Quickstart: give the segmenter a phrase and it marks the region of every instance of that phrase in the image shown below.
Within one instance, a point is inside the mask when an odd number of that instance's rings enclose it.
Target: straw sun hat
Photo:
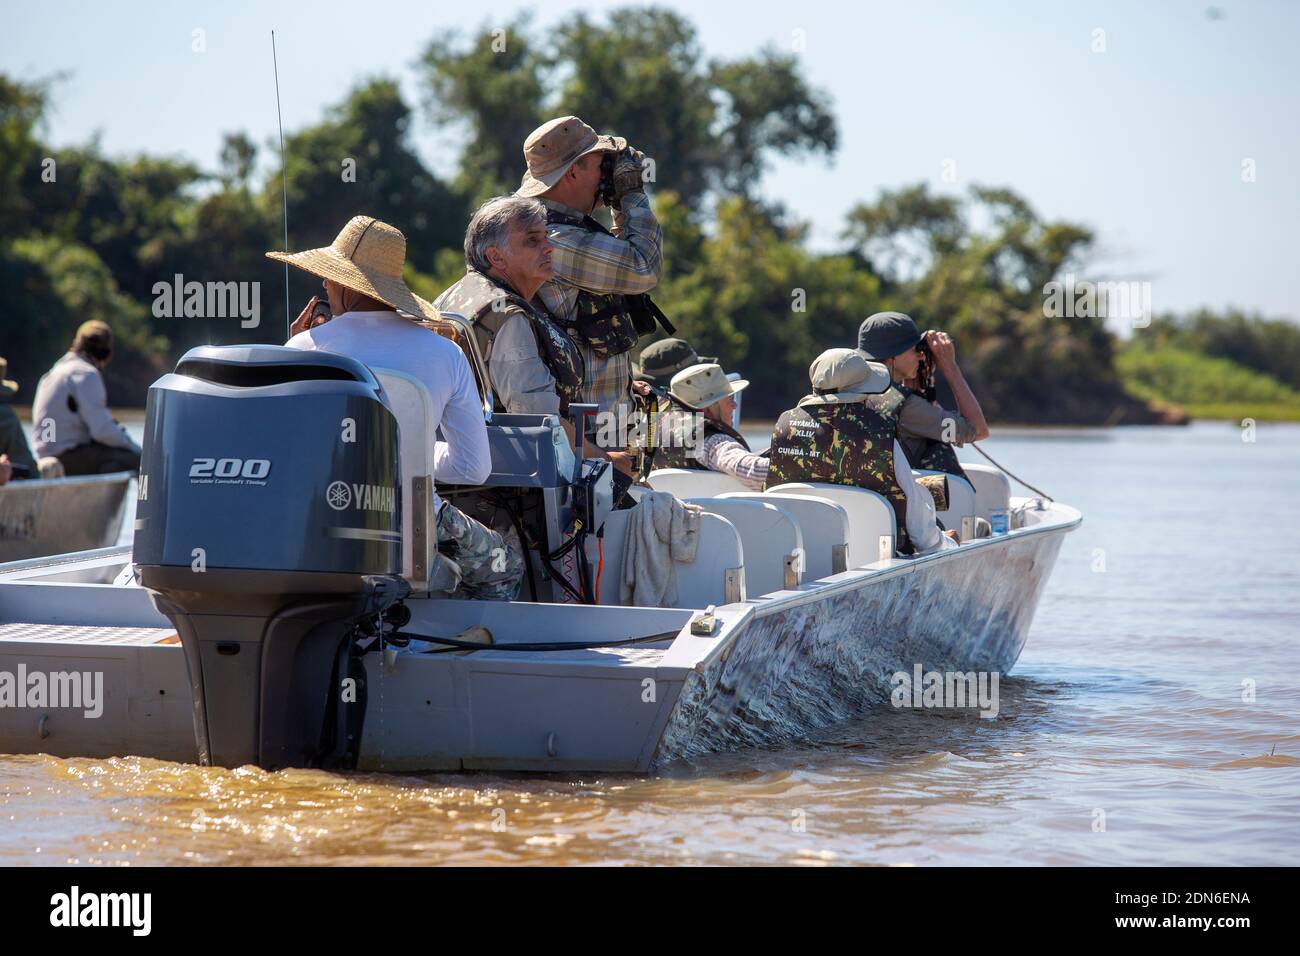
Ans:
[[[330,246],[289,254],[277,252],[266,252],[268,258],[288,263],[309,273],[330,280],[416,317],[438,318],[438,312],[432,305],[412,293],[402,277],[406,248],[405,236],[397,229],[372,217],[356,216],[346,225]]]

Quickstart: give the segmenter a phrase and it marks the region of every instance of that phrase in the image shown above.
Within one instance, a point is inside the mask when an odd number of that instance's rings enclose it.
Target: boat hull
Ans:
[[[115,544],[120,533],[131,472],[109,474],[11,482],[0,488],[0,563],[107,547]]]

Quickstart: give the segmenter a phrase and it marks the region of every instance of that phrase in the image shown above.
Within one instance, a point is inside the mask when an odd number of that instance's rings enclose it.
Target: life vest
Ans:
[[[726,424],[718,422],[672,399],[672,406],[660,416],[654,463],[655,467],[709,470],[707,466],[697,457],[702,451],[704,443],[713,436],[721,434],[741,444],[747,452],[751,450],[742,435]]]
[[[469,321],[479,341],[480,351],[490,359],[491,345],[496,334],[511,315],[522,312],[528,319],[538,345],[540,357],[555,379],[563,407],[576,396],[585,374],[584,362],[577,346],[545,309],[529,302],[500,282],[471,268],[464,278],[440,295],[434,304],[436,308],[459,314]],[[504,411],[498,396],[496,403],[498,411]]]
[[[952,446],[938,438],[919,437],[905,441],[904,446],[910,466],[920,471],[942,471],[970,482]],[[923,395],[905,385],[894,385],[905,396],[914,395],[926,402]],[[919,444],[923,447],[918,455],[912,455],[909,444]]]
[[[906,529],[907,498],[894,475],[894,444],[904,395],[892,388],[878,394],[812,395],[805,397],[796,408],[784,412],[773,430],[766,489],[788,482],[822,482],[862,487],[882,494],[895,510],[897,532],[896,551],[907,555],[913,551]]]
[[[586,342],[595,354],[602,357],[616,356],[628,351],[635,346],[640,336],[653,333],[657,319],[670,336],[676,331],[646,294],[629,295],[597,293],[579,288],[572,331]],[[608,235],[613,235],[603,224],[588,215],[582,216],[547,207],[547,226],[565,225]]]

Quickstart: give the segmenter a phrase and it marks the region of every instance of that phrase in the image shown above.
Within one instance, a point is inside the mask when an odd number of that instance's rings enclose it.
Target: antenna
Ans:
[[[271,33],[273,52],[273,65],[275,73],[275,82],[277,106],[277,120],[279,128],[280,147],[282,166],[281,174],[284,226],[284,253],[289,254],[288,225],[287,187],[287,171],[285,163],[285,153],[278,76],[278,60],[276,54],[274,29]],[[287,261],[284,265],[285,277],[286,326],[286,341],[290,337],[291,317],[289,299],[289,269]]]

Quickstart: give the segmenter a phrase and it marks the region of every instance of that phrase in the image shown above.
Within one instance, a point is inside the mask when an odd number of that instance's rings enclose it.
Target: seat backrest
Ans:
[[[739,533],[733,524],[722,516],[706,512],[700,515],[697,553],[694,561],[677,565],[677,607],[699,609],[744,600],[746,595],[744,576],[744,553]],[[619,605],[621,596],[620,578],[626,546],[630,509],[611,511],[606,519],[603,543],[603,570],[601,574],[600,605]],[[597,569],[600,553],[596,542],[590,535],[587,540],[588,553],[593,569]]]
[[[424,384],[406,372],[380,367],[370,367],[381,384],[398,425],[399,435],[402,518],[402,574],[416,591],[442,590],[445,583],[455,586],[445,562],[437,550],[436,523],[433,511],[435,442],[432,424],[432,400]]]
[[[750,490],[742,482],[730,475],[709,469],[662,468],[651,471],[646,481],[655,491],[666,491],[681,499],[697,497],[713,497],[729,492]]]
[[[947,479],[948,508],[944,511],[936,511],[936,516],[946,529],[961,532],[961,521],[963,517],[979,515],[975,491],[969,482],[959,477],[941,471],[913,469],[913,474],[918,477],[929,475],[944,475]]]
[[[812,483],[790,482],[767,489],[772,492],[825,498],[844,507],[849,519],[849,541],[848,566],[852,568],[874,563],[880,559],[880,537],[889,535],[897,548],[897,530],[895,512],[883,495],[872,490],[854,486],[817,482]]]
[[[455,312],[439,312],[439,318],[435,320],[423,315],[419,320],[420,324],[456,344],[465,355],[473,373],[480,397],[484,405],[486,415],[490,419],[494,403],[494,399],[486,364],[479,352],[477,342],[474,336],[469,322],[462,316]]]
[[[844,506],[824,497],[810,496],[772,492],[733,492],[718,497],[726,500],[737,499],[764,501],[779,507],[793,517],[800,527],[805,555],[804,579],[813,581],[848,569],[849,515]]]
[[[789,513],[770,502],[731,498],[695,498],[686,503],[699,505],[706,513],[718,515],[730,521],[739,533],[745,559],[745,575],[747,591],[751,595],[761,595],[784,589],[797,587],[801,580],[804,561],[803,538],[799,525]]]
[[[990,465],[968,464],[963,463],[962,467],[968,476],[973,487],[976,499],[976,513],[988,521],[991,511],[1009,509],[1010,505],[1011,488],[1009,479],[1002,471]]]

